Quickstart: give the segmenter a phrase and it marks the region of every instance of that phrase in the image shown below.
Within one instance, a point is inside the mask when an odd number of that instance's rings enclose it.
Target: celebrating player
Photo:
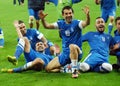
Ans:
[[[50,55],[55,55],[56,52],[54,51],[56,51],[54,46],[51,42],[47,41],[43,34],[38,31],[34,29],[26,29],[26,26],[23,21],[19,20],[18,21],[19,25],[18,29],[19,28],[23,36],[28,38],[30,42],[32,49],[36,50],[35,49],[35,46],[37,42],[42,41],[46,47],[45,52],[45,54]],[[12,62],[15,66],[18,62],[18,59],[23,52],[24,50],[23,46],[20,46],[22,45],[18,43],[15,54],[13,55],[15,56],[8,56],[8,61]],[[22,40],[19,39],[19,42],[22,43]]]
[[[99,5],[100,3],[101,7],[101,16],[104,20],[106,23],[108,21],[108,17],[110,21],[108,27],[108,32],[110,35],[113,27],[114,19],[116,12],[116,5],[115,0],[95,0],[96,4]]]
[[[9,72],[20,72],[33,68],[31,69],[37,70],[41,70],[46,67],[46,66],[50,60],[54,59],[53,58],[52,56],[47,55],[43,53],[40,52],[43,52],[45,49],[45,47],[43,43],[41,42],[37,42],[35,46],[36,51],[34,50],[33,50],[27,37],[23,37],[23,35],[21,33],[20,28],[19,30],[20,26],[19,28],[19,23],[17,20],[14,24],[16,28],[16,30],[18,34],[19,39],[20,39],[18,43],[19,47],[20,45],[21,47],[24,51],[25,59],[26,59],[26,63],[23,67],[11,69],[6,71]],[[19,56],[19,52],[17,52],[16,54],[17,58]],[[1,71],[5,71],[3,70],[5,69],[1,70]]]
[[[112,71],[112,66],[109,62],[109,50],[111,45],[112,47],[114,42],[112,36],[109,34],[104,33],[105,27],[105,23],[103,18],[99,17],[97,18],[96,19],[96,23],[95,23],[97,31],[95,32],[89,32],[82,36],[82,40],[83,42],[86,41],[88,42],[91,48],[89,55],[88,55],[82,63],[80,63],[80,70],[82,70],[84,72],[88,71],[103,72],[108,72]]]
[[[81,30],[84,28],[88,25],[89,25],[90,21],[89,13],[89,9],[90,8],[86,7],[83,9],[86,15],[86,19],[85,21],[75,20],[73,18],[74,13],[73,9],[69,6],[65,6],[62,10],[62,15],[64,19],[62,20],[58,20],[58,22],[52,23],[51,24],[47,22],[46,21],[45,19],[46,15],[47,14],[45,14],[41,11],[39,14],[40,17],[43,25],[44,25],[45,28],[52,29],[59,29],[62,37],[62,47],[63,51],[59,56],[54,58],[48,65],[46,68],[47,71],[50,72],[56,72],[60,71],[60,67],[63,66],[64,66],[69,63],[72,63],[72,77],[74,78],[78,77],[77,68],[77,63],[81,58],[81,54],[82,54],[80,50],[82,45],[81,40]]]

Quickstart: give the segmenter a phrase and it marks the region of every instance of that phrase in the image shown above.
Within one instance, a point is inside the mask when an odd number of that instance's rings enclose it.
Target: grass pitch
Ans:
[[[98,73],[91,73],[93,72],[87,73],[81,73],[77,79],[73,79],[71,78],[71,74],[59,73],[47,73],[43,71],[39,72],[31,71],[26,71],[28,72],[18,73],[0,73],[0,85],[3,86],[119,86],[120,84],[120,73],[118,73],[114,71],[110,73],[106,74]],[[0,0],[0,27],[3,29],[4,33],[5,41],[5,45],[3,49],[0,49],[0,69],[3,68],[12,68],[20,66],[24,64],[25,63],[23,54],[19,60],[19,64],[18,66],[14,66],[8,62],[6,56],[9,55],[14,55],[15,49],[17,43],[16,38],[17,38],[17,34],[15,29],[13,25],[13,21],[16,20],[23,20],[27,26],[28,28],[28,15],[27,4],[27,0],[25,0],[25,4],[22,6],[14,6],[12,2],[12,0]],[[94,24],[95,26],[95,18],[99,16],[100,15],[100,11],[99,6],[95,5],[94,0],[83,0],[81,3],[77,4],[74,5],[73,8],[75,12],[75,16],[73,16],[77,19],[84,20],[85,18],[84,11],[83,13],[82,8],[86,5],[88,5],[90,8],[91,24],[83,30],[83,34],[89,31],[94,31],[96,30]],[[46,38],[61,46],[61,39],[59,38],[58,31],[56,30],[47,30],[43,28],[42,23],[39,30],[44,34]],[[47,19],[49,22],[53,22],[57,20],[57,14],[55,6],[52,4],[48,4],[50,5],[46,5],[46,7],[45,12],[49,14],[47,17]],[[83,58],[85,58],[86,57],[90,49],[88,43],[83,43],[83,53],[84,51]],[[116,58],[112,56],[110,58],[110,62],[113,63],[117,62],[116,61]],[[119,15],[120,17],[120,6],[117,10],[117,16]],[[106,33],[107,31],[107,23],[106,25]],[[115,31],[115,26],[114,29]]]

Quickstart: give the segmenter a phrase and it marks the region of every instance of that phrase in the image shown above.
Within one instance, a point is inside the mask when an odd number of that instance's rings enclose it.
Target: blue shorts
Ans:
[[[103,9],[102,10],[102,15],[101,16],[104,20],[106,23],[108,20],[109,16],[114,16],[114,18],[116,14],[116,10],[114,9],[107,10]]]
[[[25,58],[27,63],[28,62],[35,60],[37,58],[39,58],[43,60],[44,62],[44,68],[53,58],[54,57],[41,53],[35,51],[31,48],[29,53],[25,53],[24,51]]]
[[[33,9],[28,9],[29,13],[29,16],[35,16],[33,17],[37,20],[41,20],[40,19],[38,15],[38,12],[40,12]]]
[[[66,66],[64,65],[71,63],[70,56],[70,50],[69,49],[65,49],[58,57],[60,65],[62,66]],[[78,61],[82,58],[82,54],[81,53],[78,57]]]
[[[91,70],[94,70],[94,68],[98,67],[103,63],[108,63],[108,58],[110,57],[107,57],[103,56],[98,53],[94,52],[90,53],[85,59],[84,62],[90,65]]]
[[[4,39],[0,39],[0,46],[4,46]]]

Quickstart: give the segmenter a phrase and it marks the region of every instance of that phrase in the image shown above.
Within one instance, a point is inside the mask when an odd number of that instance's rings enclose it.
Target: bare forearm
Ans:
[[[87,20],[83,21],[82,26],[84,28],[90,24],[90,17],[89,13],[87,14],[86,15],[86,19]]]
[[[45,19],[40,20],[42,21],[43,26],[47,29],[54,29],[54,25],[48,23],[48,21],[47,23]]]
[[[87,14],[86,15],[86,25],[89,25],[90,23],[90,17],[89,13]]]
[[[16,30],[19,38],[23,38],[23,36],[20,31],[18,26],[17,28],[16,26]]]

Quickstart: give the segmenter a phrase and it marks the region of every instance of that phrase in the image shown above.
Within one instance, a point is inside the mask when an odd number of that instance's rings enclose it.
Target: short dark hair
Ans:
[[[65,6],[64,8],[63,6],[62,13],[63,14],[65,9],[70,10],[71,9],[73,13],[74,13],[74,12],[73,8],[69,6]]]
[[[98,17],[95,19],[99,19],[103,17]]]
[[[21,20],[18,20],[18,24],[25,23]]]
[[[120,16],[118,16],[117,18],[116,16],[115,23],[116,24],[119,19],[120,21]]]

